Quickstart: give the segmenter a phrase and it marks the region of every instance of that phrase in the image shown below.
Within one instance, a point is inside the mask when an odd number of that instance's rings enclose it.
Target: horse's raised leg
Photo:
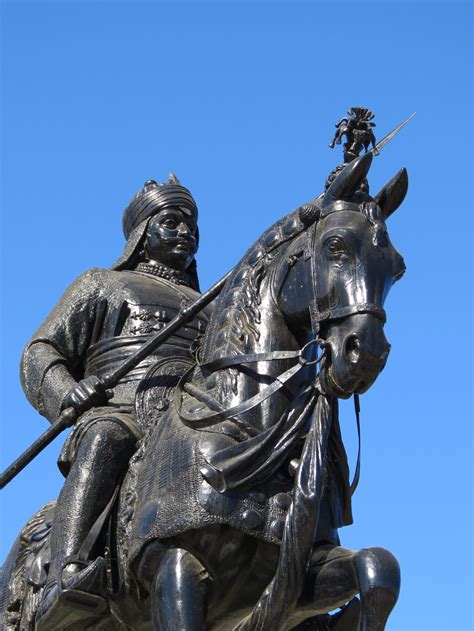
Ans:
[[[351,600],[358,593],[361,603],[360,612],[360,631],[383,631],[389,615],[397,601],[400,585],[400,572],[397,560],[390,552],[382,548],[370,548],[354,551],[338,547],[316,550],[309,568],[309,579],[310,593],[306,592],[305,596],[306,604],[311,599],[318,612],[329,611]]]
[[[184,549],[177,548],[166,551],[161,561],[153,583],[152,592],[152,619],[154,631],[204,631],[206,626],[207,604],[207,599],[210,580],[208,573],[196,557]]]
[[[355,553],[354,562],[354,568],[361,601],[361,631],[383,631],[386,622],[398,598],[400,587],[400,569],[397,559],[388,551],[382,548],[367,548]]]

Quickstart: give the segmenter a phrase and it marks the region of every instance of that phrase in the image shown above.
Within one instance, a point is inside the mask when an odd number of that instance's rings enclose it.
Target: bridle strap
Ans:
[[[380,320],[384,323],[386,322],[386,313],[384,309],[372,303],[356,303],[356,304],[330,309],[323,312],[318,312],[318,322],[320,323],[327,320],[331,320],[345,317],[357,314],[369,314]]]
[[[309,307],[312,332],[318,335],[321,323],[357,314],[369,314],[385,323],[387,318],[385,310],[377,304],[371,303],[356,303],[345,306],[326,309],[321,311],[319,305],[318,282],[317,263],[315,254],[316,246],[316,238],[317,222],[315,222],[307,232],[306,251],[306,258],[309,258],[311,263],[311,277],[312,295]]]
[[[298,363],[292,367],[279,375],[274,382],[255,395],[243,402],[233,407],[199,417],[186,415],[182,410],[182,399],[183,391],[186,391],[186,378],[190,376],[192,369],[183,376],[176,387],[175,394],[176,409],[180,418],[186,425],[194,427],[208,427],[249,411],[257,406],[267,399],[280,389],[293,377],[300,371],[303,365]],[[197,388],[192,388],[192,396],[197,397]]]
[[[369,303],[362,303],[327,310],[323,312],[319,311],[318,288],[318,276],[316,266],[316,256],[314,255],[316,243],[316,234],[317,222],[314,222],[307,234],[306,249],[307,247],[306,256],[310,258],[311,266],[311,273],[312,297],[309,306],[311,325],[314,334],[318,336],[321,323],[327,321],[352,315],[363,313],[368,313],[385,323],[386,321],[386,314],[385,310],[377,305]],[[359,395],[354,394],[354,405],[356,420],[358,439],[358,451],[356,465],[352,482],[350,486],[350,490],[351,496],[355,493],[360,479],[361,459],[361,438],[360,415],[360,406]]]
[[[246,363],[255,363],[263,361],[279,360],[296,359],[301,357],[301,349],[294,351],[277,351],[261,353],[223,357],[200,364],[199,365],[201,369],[214,371]]]
[[[208,427],[233,417],[246,413],[260,404],[282,388],[305,366],[314,364],[323,358],[324,352],[317,360],[312,360],[305,357],[305,352],[311,345],[320,343],[319,338],[314,338],[297,351],[279,351],[221,358],[201,365],[200,367],[215,370],[239,365],[243,363],[252,363],[260,361],[269,361],[285,359],[298,359],[297,363],[277,376],[273,382],[255,395],[235,406],[210,413],[204,416],[192,416],[184,414],[182,410],[182,400],[183,394],[186,390],[186,383],[194,368],[192,368],[183,375],[175,389],[175,403],[177,412],[180,418],[186,425],[194,427]],[[188,393],[199,400],[199,389],[194,386]]]
[[[360,415],[360,402],[359,395],[354,394],[354,405],[358,437],[358,451],[356,465],[353,480],[350,486],[350,490],[351,496],[355,493],[360,479],[361,457],[361,438]]]

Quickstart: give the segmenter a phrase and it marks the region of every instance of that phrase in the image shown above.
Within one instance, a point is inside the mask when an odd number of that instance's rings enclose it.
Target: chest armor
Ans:
[[[119,272],[119,281],[109,296],[98,305],[94,339],[87,353],[86,375],[93,374],[100,377],[114,368],[139,348],[153,335],[161,329],[180,312],[183,307],[195,301],[200,295],[193,289],[142,273],[128,272]],[[179,329],[133,370],[121,380],[121,383],[136,381],[142,378],[150,366],[159,359],[172,356],[192,358],[193,342],[204,333],[208,320],[208,314],[204,310]]]

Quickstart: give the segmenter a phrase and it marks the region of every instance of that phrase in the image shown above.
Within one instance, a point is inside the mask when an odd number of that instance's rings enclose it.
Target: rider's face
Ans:
[[[152,218],[148,226],[145,239],[145,249],[149,259],[180,271],[186,270],[193,260],[197,250],[196,231],[197,226],[194,219],[176,208],[171,208],[162,211]]]

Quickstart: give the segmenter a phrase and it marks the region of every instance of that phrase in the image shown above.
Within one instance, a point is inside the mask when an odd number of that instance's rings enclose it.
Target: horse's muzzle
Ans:
[[[390,350],[390,346],[386,339],[383,329],[383,322],[369,314],[356,314],[340,320],[336,320],[327,325],[326,330],[322,331],[322,336],[325,340],[326,356],[322,363],[320,377],[322,386],[327,394],[341,398],[348,398],[354,393],[361,394],[368,390],[384,367]]]

